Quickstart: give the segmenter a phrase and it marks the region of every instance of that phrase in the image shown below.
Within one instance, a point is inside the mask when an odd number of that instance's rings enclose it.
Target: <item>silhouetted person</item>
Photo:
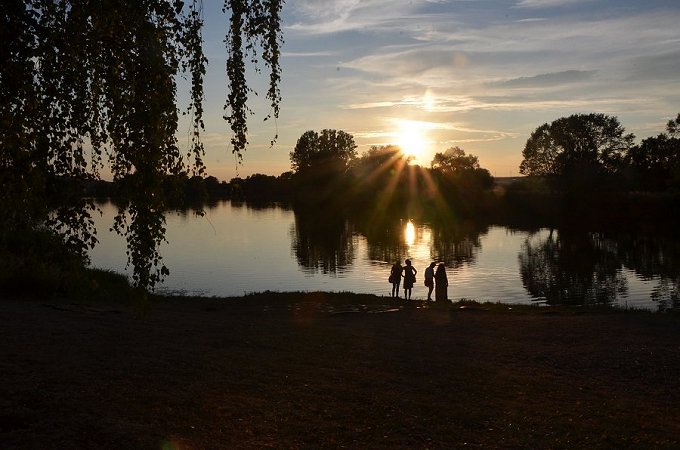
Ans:
[[[398,260],[391,268],[391,272],[389,278],[389,282],[392,283],[392,291],[391,296],[399,298],[399,289],[401,281],[402,273],[402,266]]]
[[[428,286],[428,292],[427,301],[432,300],[431,295],[434,288],[434,268],[437,264],[435,262],[431,262],[431,264],[425,269],[424,274],[424,283],[427,288]]]
[[[440,263],[434,275],[434,279],[436,284],[435,291],[435,301],[446,301],[448,300],[447,296],[448,280],[446,273],[445,267],[444,263]]]
[[[405,299],[410,301],[413,286],[415,281],[415,275],[417,274],[417,270],[411,265],[411,261],[407,258],[404,263],[407,264],[403,267],[404,277],[404,283]]]

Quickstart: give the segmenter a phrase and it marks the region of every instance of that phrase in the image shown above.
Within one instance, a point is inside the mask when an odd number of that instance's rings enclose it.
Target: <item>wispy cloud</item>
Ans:
[[[340,105],[341,108],[348,109],[364,109],[385,108],[389,108],[395,106],[406,104],[404,101],[383,101],[381,102],[377,102],[357,103],[345,105]]]
[[[282,52],[281,55],[283,57],[303,57],[307,58],[320,57],[332,56],[337,54],[337,52],[327,51],[313,51],[311,52]]]
[[[569,70],[560,72],[541,74],[525,77],[520,77],[496,83],[497,86],[527,88],[538,87],[560,85],[571,83],[579,82],[592,79],[597,71],[593,70],[586,71],[578,70]]]
[[[284,7],[283,102],[277,129],[281,136],[279,146],[293,145],[302,132],[309,129],[337,128],[352,132],[360,146],[394,142],[396,126],[390,119],[423,121],[435,150],[464,143],[479,152],[480,160],[519,166],[523,141],[537,125],[577,112],[602,112],[619,116],[626,128],[642,137],[662,130],[665,117],[676,114],[680,100],[680,27],[680,3],[669,0],[445,0],[294,0]]]
[[[540,22],[548,20],[547,18],[541,17],[532,17],[530,18],[525,18],[516,20],[516,22],[521,23]]]
[[[360,29],[373,29],[387,23],[392,23],[398,19],[405,20],[414,11],[414,6],[405,2],[394,2],[390,0],[301,0],[295,3],[295,7],[297,20],[286,28],[294,31],[307,34],[329,34]]]
[[[673,51],[656,54],[636,56],[630,60],[630,68],[627,72],[627,80],[652,82],[659,80],[672,80],[677,81],[680,76],[680,51]]]
[[[538,8],[570,6],[577,4],[586,3],[594,1],[595,0],[521,0],[517,2],[516,7],[523,8]]]

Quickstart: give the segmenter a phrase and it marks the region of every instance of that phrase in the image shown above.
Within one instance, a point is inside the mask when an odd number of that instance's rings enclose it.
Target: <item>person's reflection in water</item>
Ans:
[[[389,278],[389,282],[392,283],[392,289],[391,296],[394,297],[399,298],[399,290],[401,281],[402,267],[399,260],[391,267],[391,272]]]
[[[410,301],[413,286],[415,281],[415,275],[417,274],[417,270],[412,266],[410,259],[405,259],[405,267],[403,268],[404,276],[404,283],[405,299]]]
[[[425,269],[424,274],[424,283],[427,288],[428,286],[428,294],[427,299],[428,301],[432,300],[431,295],[433,291],[434,287],[434,268],[437,264],[435,262],[431,262],[429,266]]]
[[[446,301],[448,300],[447,296],[448,280],[446,273],[445,267],[444,263],[440,263],[437,268],[434,277],[436,285],[435,290],[435,301]]]

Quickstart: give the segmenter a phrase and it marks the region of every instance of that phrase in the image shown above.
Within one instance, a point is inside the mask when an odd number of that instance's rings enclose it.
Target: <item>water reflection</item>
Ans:
[[[444,262],[447,267],[455,269],[467,264],[474,264],[477,255],[481,248],[481,236],[488,234],[488,226],[477,226],[470,222],[431,224],[432,229],[431,256],[432,261]]]
[[[307,273],[335,274],[342,273],[351,265],[354,258],[356,241],[353,236],[352,226],[349,220],[322,213],[317,214],[294,212],[294,223],[291,228],[291,247],[298,263]]]
[[[660,310],[680,308],[680,243],[675,236],[644,235],[644,236],[623,235],[618,238],[618,255],[624,266],[632,270],[643,279],[657,281],[651,293],[652,300],[658,303]]]
[[[598,233],[574,232],[557,232],[552,229],[545,239],[532,240],[533,234],[526,239],[519,257],[521,279],[526,289],[532,296],[549,304],[610,304],[619,296],[627,293],[627,281],[621,270],[621,264],[617,256],[617,244]]]
[[[388,273],[392,263],[410,258],[420,272],[432,261],[444,262],[448,271],[451,297],[517,303],[544,302],[552,304],[617,304],[659,310],[680,308],[680,241],[674,236],[541,229],[512,229],[497,225],[489,226],[449,219],[425,223],[415,220],[357,214],[350,218],[313,211],[297,211],[277,206],[230,202],[220,202],[204,207],[206,215],[197,217],[191,209],[168,215],[168,246],[161,249],[172,273],[164,287],[170,290],[225,296],[265,290],[346,290],[365,293],[389,294]],[[125,271],[125,243],[115,234],[107,233],[116,212],[115,205],[103,204],[104,217],[97,218],[100,243],[91,254],[95,267]],[[426,290],[419,282],[414,289],[414,298],[424,298]]]
[[[403,261],[410,253],[410,249],[406,242],[405,237],[406,232],[404,224],[398,220],[387,222],[368,222],[359,220],[357,223],[357,231],[366,237],[367,257],[373,266],[380,265],[397,261]],[[415,225],[414,228],[414,242],[410,245],[415,245]]]
[[[405,240],[407,245],[412,247],[415,243],[416,234],[415,231],[415,227],[412,221],[409,220],[406,224],[405,228],[404,229]]]
[[[534,233],[528,236],[521,250],[519,260],[521,278],[524,286],[533,297],[551,304],[612,304],[616,299],[628,295],[629,283],[623,271],[627,269],[633,271],[644,281],[654,282],[650,299],[658,304],[658,310],[680,307],[680,245],[675,237],[641,236],[630,234],[614,234],[561,230],[551,230],[544,238]]]

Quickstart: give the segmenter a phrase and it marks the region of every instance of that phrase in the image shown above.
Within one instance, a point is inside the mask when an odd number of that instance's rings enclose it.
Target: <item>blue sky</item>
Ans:
[[[206,78],[206,162],[208,173],[224,180],[254,173],[277,175],[290,169],[289,153],[305,130],[340,129],[354,135],[360,153],[371,145],[396,144],[412,147],[419,164],[428,166],[434,153],[456,145],[479,157],[480,164],[497,176],[517,176],[522,150],[531,132],[541,124],[575,113],[599,112],[614,115],[639,139],[660,133],[668,120],[680,111],[680,0],[412,0],[288,0],[283,9],[284,27],[282,101],[280,117],[276,123],[262,120],[269,110],[264,100],[265,79],[254,77],[254,86],[263,93],[252,101],[256,114],[250,118],[250,145],[238,167],[229,147],[229,129],[221,117],[226,90],[223,42],[227,19],[221,13],[221,1],[204,0],[205,46],[209,62]],[[268,143],[277,132],[280,137],[272,149]],[[181,133],[180,144],[187,140]]]

